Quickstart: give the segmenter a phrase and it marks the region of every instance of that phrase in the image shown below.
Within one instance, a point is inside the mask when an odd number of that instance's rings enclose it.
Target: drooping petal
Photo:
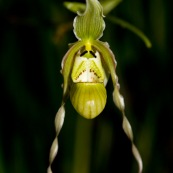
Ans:
[[[63,100],[65,101],[68,95],[68,91],[70,83],[71,73],[71,72],[73,65],[75,56],[80,49],[84,46],[84,43],[81,41],[79,41],[72,45],[71,47],[68,51],[63,58],[61,65],[62,69],[62,73],[64,81],[63,82]]]
[[[64,102],[59,109],[55,117],[55,125],[56,135],[51,147],[50,151],[49,160],[49,166],[47,170],[47,173],[52,173],[51,166],[57,154],[58,150],[58,136],[61,129],[63,125],[64,122],[65,112]]]
[[[120,94],[119,89],[116,84],[114,87],[113,95],[113,99],[115,104],[120,110],[122,114],[122,120],[123,118],[122,126],[125,133],[130,140],[132,144],[132,152],[138,164],[138,172],[141,173],[142,173],[143,166],[142,159],[138,150],[133,141],[133,134],[132,129],[130,123],[125,115],[124,107],[125,107],[123,96]]]
[[[139,173],[141,173],[143,165],[142,164],[142,160],[138,150],[134,144],[133,139],[133,134],[131,126],[126,116],[125,115],[125,110],[124,112],[125,107],[124,100],[123,96],[120,94],[119,90],[120,86],[118,82],[118,78],[115,71],[116,65],[116,63],[114,55],[107,44],[104,43],[99,41],[93,41],[93,44],[96,49],[102,54],[102,58],[110,72],[113,83],[114,88],[113,95],[113,100],[115,104],[121,112],[122,116],[122,127],[125,133],[130,140],[132,144],[132,152],[138,164],[138,167]]]
[[[115,57],[113,53],[110,49],[108,43],[105,43],[98,40],[92,40],[92,44],[94,48],[95,46],[96,50],[98,50],[101,54],[101,58],[103,62],[103,64],[105,64],[107,69],[111,75],[112,78],[113,84],[117,83],[115,77],[116,77],[115,70],[117,62],[116,63]]]
[[[103,34],[103,30],[105,29],[105,23],[103,19],[103,10],[98,0],[86,0],[86,8],[84,12],[78,12],[78,16],[74,19],[73,27],[74,25],[74,33],[79,40],[93,39],[96,40],[100,38]]]

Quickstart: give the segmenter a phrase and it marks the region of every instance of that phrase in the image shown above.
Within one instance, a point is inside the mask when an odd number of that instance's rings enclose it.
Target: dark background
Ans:
[[[72,22],[75,15],[66,9],[63,5],[64,0],[0,0],[0,102],[0,173],[41,173],[46,172],[48,164],[49,149],[55,134],[54,129],[54,117],[61,103],[62,93],[61,85],[63,81],[60,71],[62,58],[68,49],[68,43],[72,43],[76,41],[72,31]],[[115,54],[118,63],[117,72],[121,86],[121,93],[125,96],[126,110],[126,114],[133,127],[134,136],[134,140],[142,156],[144,164],[144,173],[169,173],[173,172],[172,166],[173,158],[173,133],[172,129],[173,125],[172,92],[171,60],[172,54],[172,8],[169,1],[159,0],[124,0],[117,8],[109,14],[120,17],[140,28],[150,39],[153,45],[151,49],[146,48],[140,38],[128,30],[124,29],[105,18],[107,27],[101,40],[109,42],[111,48]],[[113,103],[112,98],[113,87],[111,81],[107,84],[108,95],[108,99],[106,107],[102,114],[93,120],[86,120],[77,114],[71,105],[69,100],[66,105],[66,113],[65,122],[59,137],[59,152],[52,167],[54,172],[67,173],[92,173],[137,172],[137,165],[131,153],[131,146],[121,127],[121,117],[119,112]]]

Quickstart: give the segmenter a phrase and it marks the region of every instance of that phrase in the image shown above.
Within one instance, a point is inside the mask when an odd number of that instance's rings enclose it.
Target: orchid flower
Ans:
[[[99,40],[102,37],[105,26],[103,11],[102,7],[98,0],[86,0],[86,6],[85,11],[78,11],[73,23],[75,37],[79,40],[77,42],[73,43],[63,58],[61,66],[62,67],[63,83],[63,95],[62,102],[61,106],[58,111],[55,118],[55,124],[56,136],[52,144],[50,151],[49,166],[46,173],[52,173],[51,166],[57,154],[58,150],[58,136],[62,127],[64,122],[65,112],[65,103],[69,96],[74,108],[79,114],[85,118],[90,119],[94,118],[100,114],[103,110],[106,104],[107,96],[105,87],[109,78],[111,78],[114,87],[113,94],[113,101],[118,108],[121,112],[122,116],[122,127],[125,133],[131,142],[132,146],[132,152],[138,164],[139,169],[139,173],[143,172],[142,171],[142,160],[140,155],[136,147],[133,142],[133,135],[131,126],[128,120],[125,115],[125,106],[123,96],[119,93],[120,86],[118,82],[118,78],[115,71],[117,65],[114,54],[109,47],[108,43],[103,42]]]

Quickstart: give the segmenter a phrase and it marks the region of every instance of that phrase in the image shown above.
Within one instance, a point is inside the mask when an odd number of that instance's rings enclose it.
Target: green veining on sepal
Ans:
[[[79,40],[83,40],[90,39],[96,40],[100,38],[103,34],[103,30],[105,29],[105,23],[103,19],[103,10],[98,0],[86,0],[86,8],[84,12],[80,12],[76,13],[79,15],[74,19],[73,28],[74,26],[74,32],[76,36]]]

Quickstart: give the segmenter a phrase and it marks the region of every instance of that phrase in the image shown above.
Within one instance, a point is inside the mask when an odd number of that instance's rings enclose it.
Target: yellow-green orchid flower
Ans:
[[[120,87],[118,82],[118,78],[115,72],[116,66],[117,64],[113,53],[110,49],[108,43],[106,43],[99,41],[100,37],[103,35],[103,31],[105,28],[105,23],[103,19],[103,10],[98,0],[86,0],[86,7],[85,11],[80,11],[75,19],[73,25],[74,29],[74,33],[78,41],[72,45],[65,55],[62,61],[62,73],[64,81],[63,84],[63,94],[62,103],[56,115],[55,120],[56,136],[52,144],[50,151],[50,156],[49,160],[50,164],[47,171],[48,173],[52,173],[51,166],[52,163],[57,154],[58,148],[58,136],[61,129],[64,121],[65,111],[65,102],[69,96],[73,106],[78,113],[82,116],[88,119],[94,118],[100,114],[103,110],[106,104],[107,96],[105,87],[110,76],[112,80],[114,88],[113,95],[113,100],[115,104],[119,109],[122,113],[123,121],[123,129],[128,137],[132,143],[132,150],[133,154],[137,161],[139,166],[139,173],[143,172],[142,171],[142,160],[138,151],[136,147],[133,142],[133,135],[132,131],[131,126],[125,115],[124,110],[125,106],[123,96],[120,94],[119,89]]]

